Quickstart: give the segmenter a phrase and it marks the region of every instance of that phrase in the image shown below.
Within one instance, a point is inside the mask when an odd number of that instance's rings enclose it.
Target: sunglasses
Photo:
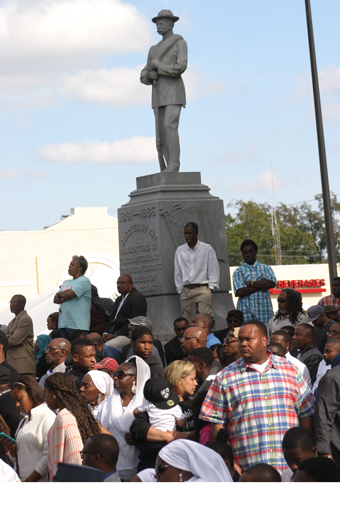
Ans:
[[[113,373],[113,377],[117,377],[118,380],[121,380],[128,376],[132,376],[135,374],[127,373],[126,372],[119,370],[121,371],[117,371]]]
[[[238,338],[224,338],[223,343],[227,345],[229,345],[233,343],[235,343],[239,341]]]
[[[277,299],[277,302],[280,303],[284,303],[289,302],[287,300],[283,299]]]
[[[165,469],[166,469],[172,466],[168,465],[168,464],[161,465],[163,464],[159,463],[155,465],[155,471],[157,476],[160,477],[161,477]]]

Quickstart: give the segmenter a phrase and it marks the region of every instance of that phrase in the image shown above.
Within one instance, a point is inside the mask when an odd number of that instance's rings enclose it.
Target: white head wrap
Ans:
[[[205,446],[194,441],[182,439],[178,439],[168,444],[161,449],[158,456],[166,463],[178,469],[191,472],[195,476],[199,478],[194,481],[211,482],[233,482],[231,475],[222,457],[215,451]]]
[[[125,435],[129,430],[134,419],[133,410],[145,402],[143,392],[145,383],[150,377],[150,369],[143,359],[137,356],[133,356],[125,362],[134,362],[137,368],[136,391],[135,395],[123,412],[120,394],[115,388],[111,397],[100,404],[98,411],[97,419],[117,440],[119,447],[119,455],[117,465],[117,470],[134,469],[138,466],[138,449],[134,446],[126,444]]]
[[[95,387],[102,393],[104,394],[105,398],[106,399],[112,396],[113,390],[113,379],[107,373],[97,370],[92,370],[87,373],[91,378]]]

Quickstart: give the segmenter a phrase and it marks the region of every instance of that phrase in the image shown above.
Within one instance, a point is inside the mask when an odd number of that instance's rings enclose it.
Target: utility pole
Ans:
[[[305,0],[307,24],[310,57],[314,100],[317,132],[319,155],[324,211],[326,234],[326,239],[330,280],[337,276],[337,270],[335,250],[334,233],[331,208],[329,185],[324,136],[323,127],[321,106],[315,50],[310,0]]]
[[[272,168],[272,163],[270,160],[271,187],[271,215],[272,235],[274,239],[274,243],[275,255],[276,265],[282,265],[282,259],[280,239],[280,230],[277,221],[274,193],[273,173]]]

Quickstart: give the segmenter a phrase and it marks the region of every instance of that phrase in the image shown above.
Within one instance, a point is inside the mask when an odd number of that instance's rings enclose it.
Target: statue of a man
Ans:
[[[178,18],[169,10],[162,10],[152,21],[156,24],[158,33],[162,36],[162,41],[150,48],[146,66],[142,71],[140,79],[143,84],[152,86],[152,106],[154,110],[156,126],[156,143],[161,171],[179,171],[180,163],[179,157],[180,151],[178,129],[181,107],[185,107],[186,101],[184,84],[181,76],[187,67],[187,45],[182,36],[173,33],[173,27]]]

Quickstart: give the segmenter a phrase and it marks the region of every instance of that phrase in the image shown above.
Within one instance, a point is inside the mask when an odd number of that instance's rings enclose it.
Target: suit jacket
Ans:
[[[35,375],[36,371],[36,353],[33,344],[33,324],[31,319],[25,310],[17,315],[8,325],[6,333],[8,337],[8,345],[6,357],[6,361],[21,374],[29,373]]]
[[[175,360],[184,360],[182,359],[187,356],[184,354],[181,348],[180,342],[177,336],[176,335],[173,339],[166,343],[164,347],[166,360],[167,364],[168,365]]]
[[[152,91],[152,108],[159,106],[173,105],[177,104],[185,106],[186,102],[185,90],[183,81],[181,75],[186,69],[187,65],[187,45],[183,38],[179,39],[171,46],[174,40],[178,38],[178,35],[174,35],[150,48],[146,66],[142,71],[140,79],[143,84],[148,85],[152,85],[147,76],[150,70],[150,62],[155,59],[157,60],[161,59],[158,69],[158,79],[155,86]],[[169,49],[162,58],[162,56],[168,47]],[[155,90],[156,86],[157,94]]]
[[[146,316],[147,308],[147,303],[144,295],[133,287],[126,298],[115,320],[115,315],[122,300],[123,296],[119,296],[114,303],[114,308],[109,320],[108,333],[114,333],[118,336],[128,336],[128,318],[131,319],[138,316]]]

